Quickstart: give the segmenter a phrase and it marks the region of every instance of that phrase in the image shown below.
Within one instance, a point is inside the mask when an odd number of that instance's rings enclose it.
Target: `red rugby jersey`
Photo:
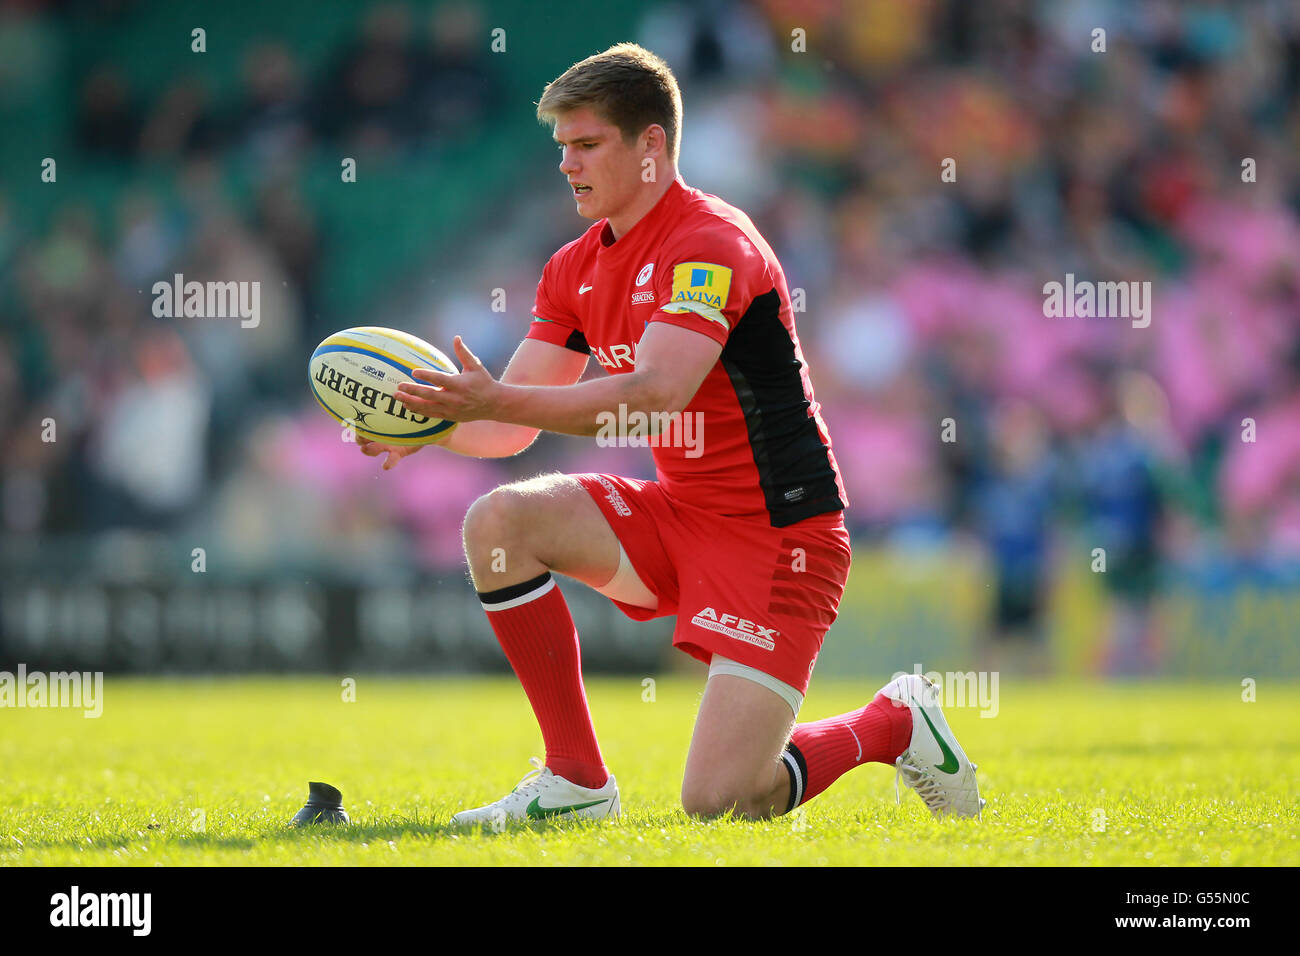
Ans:
[[[664,322],[701,332],[723,345],[722,354],[683,413],[684,420],[651,445],[660,484],[669,497],[722,515],[762,517],[778,528],[822,514],[830,525],[848,502],[798,339],[785,276],[774,253],[746,215],[715,196],[687,186],[679,176],[654,208],[617,242],[603,219],[550,258],[539,283],[528,337],[590,353],[611,374],[632,372],[638,340],[650,322]]]

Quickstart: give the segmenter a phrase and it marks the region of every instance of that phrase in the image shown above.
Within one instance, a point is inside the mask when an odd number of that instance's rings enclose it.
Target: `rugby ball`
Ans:
[[[396,388],[404,382],[418,382],[411,373],[417,368],[430,368],[454,374],[460,370],[442,352],[414,335],[383,327],[358,327],[341,331],[327,337],[313,352],[309,361],[309,384],[313,395],[325,411],[341,424],[348,425],[362,438],[392,445],[420,445],[442,440],[458,423],[423,416],[405,408],[395,397]]]

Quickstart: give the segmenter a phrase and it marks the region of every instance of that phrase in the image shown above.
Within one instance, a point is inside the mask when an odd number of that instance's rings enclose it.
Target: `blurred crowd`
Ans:
[[[9,411],[0,427],[0,526],[13,533],[98,531],[116,527],[173,530],[211,519],[214,498],[256,469],[250,424],[296,410],[304,394],[299,372],[312,345],[331,330],[321,315],[322,229],[300,190],[305,158],[315,148],[353,156],[386,156],[393,162],[483,126],[500,99],[498,76],[490,67],[480,8],[471,3],[442,4],[431,9],[384,2],[361,13],[352,36],[308,74],[290,39],[259,38],[242,50],[239,93],[218,102],[199,73],[182,75],[160,90],[131,88],[124,62],[89,63],[68,102],[53,104],[69,115],[75,156],[63,155],[64,181],[74,177],[67,167],[115,166],[138,172],[134,185],[114,197],[110,223],[103,224],[76,184],[40,233],[24,229],[0,190],[0,406]],[[151,286],[178,273],[188,281],[257,281],[261,298],[256,333],[241,333],[237,322],[156,319]],[[248,214],[229,195],[229,173],[237,169],[256,170]],[[6,50],[39,34],[16,17],[0,23]],[[117,13],[124,17],[145,5],[124,2]]]
[[[400,3],[375,4],[357,23],[356,35],[325,61],[318,76],[307,76],[289,41],[263,38],[242,51],[242,89],[234,103],[217,104],[197,76],[186,76],[154,96],[130,90],[121,63],[98,63],[82,82],[76,108],[76,142],[87,156],[124,158],[142,162],[239,151],[274,160],[289,155],[313,138],[357,148],[391,146],[409,150],[458,133],[482,120],[500,95],[487,57],[486,29],[478,7],[471,4],[443,4],[431,10],[423,30],[412,8]]]
[[[1031,631],[1040,624],[1044,589],[1064,547],[1104,548],[1107,585],[1137,616],[1169,563],[1269,567],[1300,558],[1300,143],[1300,8],[1288,2],[1065,0],[1054,2],[703,0],[648,5],[635,38],[670,61],[683,85],[686,109],[681,169],[686,181],[745,208],[774,247],[806,306],[796,320],[852,504],[847,516],[857,541],[922,548],[962,541],[978,543],[996,570],[998,628]],[[466,2],[424,9],[385,2],[358,19],[355,38],[309,76],[287,42],[261,42],[245,51],[244,88],[235,103],[215,103],[191,82],[146,97],[125,88],[112,62],[91,69],[76,95],[77,141],[84,154],[181,167],[181,196],[165,201],[143,189],[121,197],[113,228],[103,231],[72,204],[41,235],[21,235],[0,194],[0,261],[12,314],[0,327],[0,469],[5,531],[27,534],[137,527],[208,530],[248,563],[338,553],[372,555],[371,568],[409,556],[415,567],[455,568],[464,506],[496,482],[548,468],[651,474],[648,455],[557,437],[514,461],[472,461],[428,450],[382,478],[307,399],[301,370],[316,340],[321,232],[295,186],[293,157],[313,142],[412,152],[453,131],[491,123],[502,89],[482,10]],[[501,190],[513,211],[507,256],[496,225],[462,239],[466,268],[440,263],[438,291],[379,324],[399,324],[447,348],[458,331],[498,371],[525,330],[532,285],[548,255],[583,229],[554,169],[525,169]],[[143,288],[176,270],[191,278],[262,278],[264,329],[248,336],[227,325],[152,319]],[[1046,316],[1043,285],[1067,278],[1152,283],[1151,322]],[[267,161],[252,217],[227,211],[214,169],[252,154]],[[490,311],[492,288],[509,290],[508,314]],[[55,418],[59,440],[42,442],[40,421]],[[375,323],[377,314],[336,317],[338,326]]]

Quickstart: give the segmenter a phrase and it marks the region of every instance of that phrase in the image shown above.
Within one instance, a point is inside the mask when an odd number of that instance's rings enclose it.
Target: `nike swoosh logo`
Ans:
[[[953,751],[936,729],[933,723],[918,702],[918,709],[936,739],[945,758],[943,762],[934,766],[942,772],[950,774],[956,773],[960,765],[958,760]],[[917,703],[913,697],[912,702]]]
[[[608,797],[590,802],[567,806],[555,807],[540,807],[540,796],[535,798],[526,808],[527,817],[538,819],[588,808],[607,801]]]
[[[855,763],[861,760],[862,754],[862,749],[860,741],[856,733],[854,732],[852,727],[845,725],[854,738],[857,745],[858,751],[857,755],[855,759]]]
[[[594,287],[590,285],[585,285],[580,287],[578,295],[582,295],[591,290]]]

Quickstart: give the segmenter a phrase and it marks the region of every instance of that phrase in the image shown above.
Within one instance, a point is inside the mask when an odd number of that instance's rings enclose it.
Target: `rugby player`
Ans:
[[[442,444],[451,452],[478,457],[513,456],[527,448],[541,430],[589,437],[643,414],[659,426],[652,443],[658,481],[597,474],[549,474],[497,488],[471,505],[462,529],[470,574],[486,615],[540,722],[547,758],[502,800],[454,815],[457,825],[533,818],[618,816],[618,785],[604,764],[586,699],[575,623],[551,573],[558,572],[594,588],[636,621],[677,614],[673,645],[710,666],[687,759],[680,800],[689,815],[764,818],[793,811],[859,763],[891,763],[936,815],[980,813],[975,771],[945,722],[933,685],[917,674],[897,678],[859,710],[813,722],[795,723],[825,633],[835,619],[852,558],[843,516],[847,498],[799,343],[786,280],[772,249],[743,212],[686,184],[676,170],[683,115],[677,82],[665,62],[637,45],[624,43],[575,64],[545,88],[536,112],[551,128],[578,213],[595,224],[552,256],[541,275],[528,333],[497,382],[459,335],[453,342],[461,373],[421,370],[397,392],[408,409],[461,423]],[[365,455],[386,455],[385,470],[418,449],[361,442]],[[579,382],[592,354],[610,375]]]

